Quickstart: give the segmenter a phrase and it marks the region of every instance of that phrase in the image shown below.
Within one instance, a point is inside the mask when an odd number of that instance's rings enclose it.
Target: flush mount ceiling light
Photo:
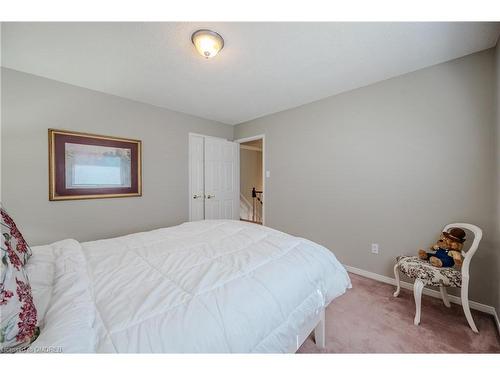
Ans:
[[[224,41],[222,37],[216,32],[209,30],[205,29],[201,29],[193,32],[191,39],[193,44],[199,53],[204,57],[208,59],[213,57],[219,53],[224,46]]]

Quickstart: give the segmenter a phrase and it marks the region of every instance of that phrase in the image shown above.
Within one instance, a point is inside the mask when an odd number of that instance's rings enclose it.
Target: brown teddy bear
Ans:
[[[461,228],[451,228],[446,232],[442,232],[440,238],[435,245],[433,245],[430,249],[434,253],[429,253],[422,249],[419,250],[418,254],[420,259],[425,260],[429,260],[432,265],[436,267],[452,267],[455,265],[461,266],[462,262],[462,257],[461,252],[466,234]]]

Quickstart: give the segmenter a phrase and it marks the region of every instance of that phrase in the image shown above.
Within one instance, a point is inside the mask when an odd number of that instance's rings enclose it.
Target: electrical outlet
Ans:
[[[379,252],[379,245],[375,243],[372,243],[371,246],[371,252],[374,254],[378,254]]]

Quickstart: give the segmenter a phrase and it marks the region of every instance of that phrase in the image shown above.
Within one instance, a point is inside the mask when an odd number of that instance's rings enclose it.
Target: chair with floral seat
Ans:
[[[446,232],[451,228],[456,227],[468,230],[473,233],[474,237],[473,241],[468,251],[462,251],[462,255],[464,259],[461,269],[446,267],[439,268],[434,266],[427,261],[423,260],[416,256],[401,256],[397,257],[394,271],[397,287],[393,297],[398,297],[400,290],[400,284],[399,271],[410,278],[415,279],[413,290],[416,307],[416,312],[414,320],[415,325],[420,325],[421,307],[421,297],[424,286],[435,286],[440,288],[442,299],[445,306],[450,307],[448,296],[446,289],[448,287],[456,287],[461,288],[461,302],[467,320],[473,332],[478,333],[478,330],[475,324],[470,311],[468,296],[469,274],[469,268],[472,257],[477,250],[482,237],[482,230],[478,227],[474,225],[465,223],[453,223],[445,226],[443,231]]]

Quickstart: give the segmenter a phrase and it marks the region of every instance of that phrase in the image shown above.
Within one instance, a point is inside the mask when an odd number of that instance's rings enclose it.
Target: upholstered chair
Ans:
[[[416,307],[416,312],[414,320],[415,325],[420,325],[421,309],[421,297],[424,286],[432,286],[439,287],[444,305],[450,308],[450,304],[446,288],[451,287],[461,288],[461,303],[467,320],[473,332],[478,333],[478,330],[475,324],[470,311],[468,296],[469,276],[469,269],[471,260],[477,249],[482,237],[482,230],[478,227],[474,225],[465,223],[453,223],[445,226],[443,231],[446,232],[451,228],[456,227],[473,232],[474,238],[470,247],[467,251],[462,250],[462,255],[464,259],[463,263],[460,269],[447,267],[436,268],[427,261],[419,259],[417,256],[398,256],[394,267],[394,271],[397,288],[394,294],[394,298],[398,296],[400,292],[400,282],[399,271],[410,278],[415,279],[413,290]]]

